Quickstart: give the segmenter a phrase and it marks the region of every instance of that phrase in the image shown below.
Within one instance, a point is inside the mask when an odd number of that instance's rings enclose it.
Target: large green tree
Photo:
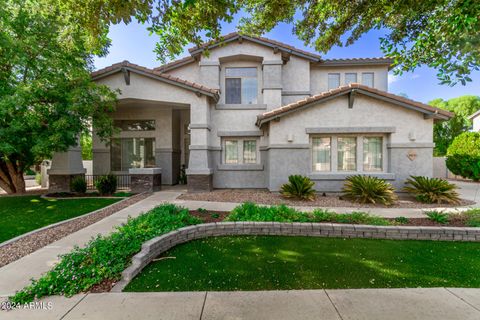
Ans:
[[[76,143],[78,135],[82,132],[88,132],[92,122],[102,137],[109,137],[113,131],[112,121],[107,114],[114,110],[116,94],[105,86],[97,85],[91,81],[92,59],[91,54],[105,52],[107,42],[90,44],[86,33],[58,8],[36,0],[5,0],[0,7],[0,187],[9,193],[22,193],[26,190],[23,175],[24,170],[36,162],[52,155],[53,152],[65,150]]]
[[[437,99],[430,101],[429,104],[455,113],[454,117],[447,121],[439,122],[434,125],[434,137],[435,147],[434,154],[437,156],[442,156],[446,155],[448,147],[450,146],[454,139],[462,133],[468,130],[472,125],[472,121],[468,117],[480,109],[480,97],[478,96],[466,95],[455,98],[449,100]]]
[[[92,43],[105,38],[105,33],[110,23],[129,22],[135,17],[142,22],[149,20],[151,24],[150,31],[157,34],[159,38],[156,49],[159,60],[164,61],[180,54],[188,43],[200,44],[204,41],[220,38],[222,22],[232,22],[237,13],[243,12],[245,17],[240,20],[239,28],[242,32],[253,35],[260,35],[271,30],[281,22],[292,23],[294,35],[320,52],[327,52],[335,45],[350,45],[360,38],[363,34],[373,29],[386,29],[386,36],[381,39],[381,48],[386,55],[394,59],[397,73],[412,71],[421,65],[426,65],[438,70],[438,77],[441,82],[452,85],[459,82],[464,83],[471,80],[469,76],[472,70],[478,70],[480,63],[480,0],[364,0],[360,1],[344,0],[278,0],[274,1],[258,0],[135,0],[129,1],[89,0],[86,6],[83,1],[71,0],[47,0],[60,4],[63,10],[70,12],[79,25],[90,31]]]

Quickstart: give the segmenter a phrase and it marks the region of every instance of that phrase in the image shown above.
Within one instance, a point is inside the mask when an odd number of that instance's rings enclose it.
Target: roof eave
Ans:
[[[181,87],[187,90],[194,92],[200,93],[204,95],[209,96],[213,98],[216,103],[219,99],[218,93],[213,93],[199,88],[195,88],[181,83],[164,77],[152,74],[133,68],[129,66],[121,66],[107,72],[92,76],[92,80],[98,80],[109,76],[116,73],[120,72],[124,69],[144,76],[153,79],[167,83],[176,86]]]
[[[247,36],[248,35],[238,35],[210,44],[205,47],[201,47],[189,49],[190,54],[193,56],[203,53],[206,50],[212,49],[230,42],[237,41],[240,37],[243,39],[275,49],[279,49],[279,51],[285,52],[294,55],[310,60],[314,62],[318,62],[321,58],[320,56],[313,54],[308,54],[295,50],[291,48],[282,47],[281,45],[277,45],[263,40]]]

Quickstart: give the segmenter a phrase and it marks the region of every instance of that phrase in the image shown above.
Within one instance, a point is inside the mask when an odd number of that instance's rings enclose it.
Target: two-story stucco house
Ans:
[[[319,56],[270,39],[246,36],[233,33],[223,37],[222,41],[210,43],[189,50],[190,56],[153,69],[145,68],[125,61],[92,73],[94,81],[121,90],[117,111],[113,116],[121,131],[109,145],[94,137],[93,150],[93,174],[124,173],[134,167],[161,167],[163,184],[177,184],[182,164],[186,166],[190,190],[208,190],[214,188],[266,188],[276,192],[291,174],[302,174],[314,180],[318,191],[340,191],[346,176],[357,174],[371,175],[387,179],[399,188],[409,175],[432,176],[432,130],[434,121],[450,119],[451,113],[389,93],[387,75],[392,61],[384,58],[350,59],[323,59]]]

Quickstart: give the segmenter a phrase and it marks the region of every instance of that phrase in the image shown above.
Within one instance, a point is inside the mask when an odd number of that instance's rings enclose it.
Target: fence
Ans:
[[[131,186],[130,181],[130,175],[126,174],[116,174],[117,182],[117,190],[129,190]],[[95,190],[95,184],[98,179],[104,175],[85,175],[85,179],[87,184],[87,190]]]

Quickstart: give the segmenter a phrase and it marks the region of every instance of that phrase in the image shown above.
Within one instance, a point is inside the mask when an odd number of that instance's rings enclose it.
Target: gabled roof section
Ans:
[[[480,115],[480,110],[476,112],[468,117],[469,120],[472,120]]]
[[[133,72],[157,80],[177,86],[197,93],[206,95],[211,97],[218,101],[219,95],[217,90],[206,87],[202,85],[175,77],[170,75],[131,63],[125,60],[125,61],[111,65],[111,66],[92,72],[91,76],[93,80],[97,80],[119,72],[125,72],[123,73]]]
[[[327,91],[322,93],[272,110],[264,113],[257,116],[257,120],[256,125],[260,127],[263,124],[286,115],[317,104],[334,98],[352,93],[353,94],[362,94],[373,98],[378,99],[403,107],[423,113],[426,118],[431,118],[441,120],[447,120],[453,117],[453,113],[419,102],[373,88],[355,83],[351,84]]]
[[[162,72],[166,72],[173,69],[192,63],[196,61],[194,57],[190,56],[188,56],[183,58],[179,59],[173,61],[160,66],[153,69],[155,71]]]
[[[368,66],[375,65],[379,66],[383,65],[388,66],[389,71],[393,66],[393,59],[385,57],[373,57],[371,58],[350,58],[328,59],[323,59],[314,65],[318,67],[331,67],[354,66]]]
[[[245,35],[242,35],[236,32],[235,32],[222,36],[220,40],[216,41],[211,41],[201,45],[189,49],[190,54],[193,56],[199,54],[207,49],[212,49],[223,44],[238,40],[241,41],[245,40],[260,44],[272,48],[272,49],[298,56],[299,56],[312,61],[319,61],[321,57],[319,55],[296,48],[287,44],[263,37],[257,37]]]

